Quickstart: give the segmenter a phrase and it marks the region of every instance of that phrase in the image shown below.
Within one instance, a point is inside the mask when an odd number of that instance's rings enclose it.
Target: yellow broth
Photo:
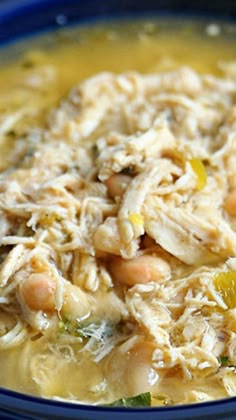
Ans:
[[[11,47],[7,46],[0,51],[0,111],[4,111],[6,107],[5,97],[13,94],[22,82],[32,70],[45,65],[52,66],[56,72],[56,78],[51,85],[47,84],[43,90],[37,91],[33,90],[23,94],[16,92],[13,107],[18,108],[28,100],[34,100],[35,96],[40,98],[41,110],[29,123],[44,124],[46,112],[65,96],[72,87],[82,80],[100,72],[107,71],[119,73],[129,70],[135,70],[142,73],[148,73],[169,70],[188,65],[202,73],[210,73],[219,76],[223,74],[221,67],[222,62],[230,62],[236,59],[235,35],[236,31],[234,25],[222,25],[173,20],[163,21],[150,21],[138,21],[89,26],[72,29],[61,29],[54,33],[36,37],[32,41],[19,42]],[[10,134],[6,140],[1,140],[1,157],[0,168],[7,167],[7,156],[13,140]]]

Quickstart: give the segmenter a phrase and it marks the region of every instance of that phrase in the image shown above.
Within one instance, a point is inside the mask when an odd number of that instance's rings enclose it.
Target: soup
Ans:
[[[93,404],[104,404],[163,405],[198,402],[236,395],[236,338],[236,167],[235,163],[236,71],[235,28],[229,25],[157,20],[116,23],[62,30],[1,50],[0,87],[0,142],[1,146],[0,175],[1,248],[0,285],[0,386],[43,397]]]

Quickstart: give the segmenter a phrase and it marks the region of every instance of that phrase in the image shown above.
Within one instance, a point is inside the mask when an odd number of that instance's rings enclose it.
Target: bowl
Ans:
[[[129,16],[135,17],[161,15],[173,15],[197,17],[204,19],[215,19],[232,20],[236,19],[236,0],[217,0],[213,2],[209,0],[147,0],[143,1],[131,0],[0,0],[0,41],[1,45],[32,34],[38,32],[56,28],[60,25],[64,25],[92,21],[100,19],[104,20]],[[2,388],[0,388],[0,419],[19,420],[68,419],[79,420],[122,420],[146,420],[209,419],[236,419],[236,397],[209,402],[187,405],[183,405],[161,408],[142,408],[138,409],[116,408],[110,408],[82,405],[44,399],[23,394]]]

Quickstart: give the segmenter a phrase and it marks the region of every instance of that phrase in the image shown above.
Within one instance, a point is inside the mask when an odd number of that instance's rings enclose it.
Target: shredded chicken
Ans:
[[[132,357],[132,349],[146,339],[151,352],[150,365],[155,379],[153,389],[154,396],[174,373],[188,384],[181,401],[188,402],[203,401],[214,398],[209,390],[197,387],[201,379],[210,384],[214,380],[221,392],[220,396],[236,395],[236,377],[233,367],[236,363],[236,263],[236,195],[225,201],[236,187],[235,122],[235,106],[236,82],[199,74],[186,67],[171,72],[143,75],[132,72],[119,75],[103,73],[85,81],[74,89],[50,114],[47,128],[37,131],[37,142],[30,132],[24,141],[23,157],[12,167],[2,172],[0,176],[1,251],[0,282],[0,307],[7,330],[1,329],[0,350],[17,346],[37,333],[45,340],[58,333],[58,324],[62,329],[59,341],[65,345],[71,361],[76,359],[75,346],[80,346],[80,354],[90,354],[95,364],[121,356],[122,351]],[[44,360],[54,368],[53,351],[58,353],[61,364],[63,357],[59,344],[56,350],[48,349],[32,363],[33,380],[40,385],[42,395],[50,395],[49,384],[43,390],[44,367],[37,373],[36,367]],[[0,120],[0,137],[21,120],[28,111],[24,109]],[[44,79],[53,77],[53,72],[41,69],[39,76],[35,74],[25,82],[27,87],[39,89]],[[123,261],[117,274],[113,276],[112,261]],[[148,265],[156,256],[163,269]],[[119,383],[124,356],[118,372],[114,373]],[[132,266],[136,274],[129,277],[127,270]]]

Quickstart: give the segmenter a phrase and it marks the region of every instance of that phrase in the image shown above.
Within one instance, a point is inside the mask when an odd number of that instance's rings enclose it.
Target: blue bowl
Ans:
[[[0,43],[2,44],[33,33],[58,27],[58,22],[73,24],[71,23],[101,19],[106,20],[112,17],[123,17],[129,15],[136,16],[165,14],[170,15],[187,15],[205,18],[215,18],[227,20],[236,19],[236,0],[230,0],[184,0],[147,0],[143,1],[133,0],[0,0]],[[7,420],[39,420],[54,419],[93,420],[164,420],[209,419],[213,420],[222,419],[236,419],[236,398],[231,398],[204,403],[160,408],[137,409],[115,408],[107,408],[52,401],[23,394],[0,388],[0,419]]]

